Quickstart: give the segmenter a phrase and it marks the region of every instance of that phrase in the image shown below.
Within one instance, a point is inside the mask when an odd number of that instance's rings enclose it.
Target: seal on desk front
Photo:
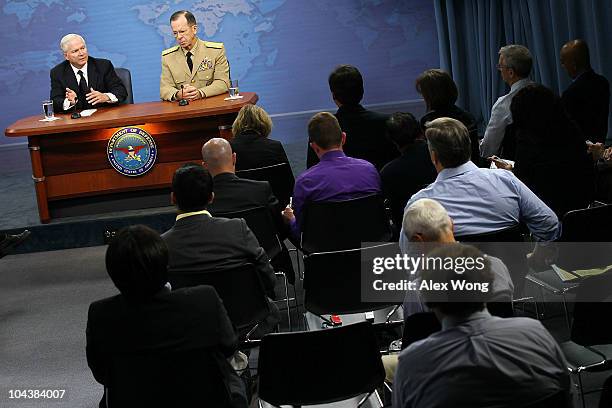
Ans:
[[[154,140],[148,132],[138,127],[124,127],[115,132],[108,142],[107,149],[108,160],[113,168],[122,175],[133,177],[142,175],[149,171],[153,166],[157,157],[157,148]]]

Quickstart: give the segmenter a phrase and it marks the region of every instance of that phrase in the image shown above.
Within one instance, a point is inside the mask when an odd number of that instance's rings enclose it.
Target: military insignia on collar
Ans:
[[[204,71],[202,70],[212,69],[213,67],[213,63],[211,59],[207,57],[205,57],[200,65],[199,70]]]

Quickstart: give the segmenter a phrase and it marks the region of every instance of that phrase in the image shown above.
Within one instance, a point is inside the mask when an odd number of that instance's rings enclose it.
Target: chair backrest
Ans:
[[[126,99],[121,104],[132,104],[134,103],[132,86],[131,75],[130,71],[125,68],[114,68],[117,75],[122,81],[127,91],[127,95]]]
[[[301,216],[301,247],[306,252],[320,252],[359,248],[363,242],[382,242],[389,241],[392,236],[392,232],[382,196],[376,195],[372,195],[360,198],[342,201],[327,201],[306,203]]]
[[[369,322],[362,322],[335,328],[309,332],[301,332],[270,334],[263,337],[260,347],[258,368],[259,376],[259,397],[266,402],[276,405],[300,405],[323,404],[343,400],[374,391],[378,387],[382,386],[385,375],[373,328]]]
[[[229,218],[243,218],[256,237],[260,245],[266,252],[269,258],[273,258],[282,251],[282,247],[276,226],[271,216],[269,209],[265,207],[257,207],[251,209],[225,213],[215,213],[215,216]]]
[[[522,228],[521,223],[501,230],[479,234],[460,236],[455,237],[457,241],[464,243],[468,243],[477,247],[484,253],[488,255],[498,257],[507,267],[510,273],[515,289],[514,294],[516,298],[521,297],[525,277],[528,270],[526,256],[529,251],[529,246],[525,243],[521,232]],[[509,243],[505,246],[503,243]]]
[[[612,326],[608,323],[612,314],[612,272],[606,272],[606,273],[586,278],[582,280],[576,290],[576,294],[571,332],[571,340],[584,346],[602,344],[612,344]]]
[[[252,180],[265,181],[269,182],[273,193],[279,201],[280,205],[284,208],[289,203],[289,199],[292,195],[295,181],[291,167],[288,162],[284,162],[273,165],[258,168],[238,170],[237,169],[236,174],[238,177]]]
[[[599,408],[607,408],[612,407],[612,375],[605,380],[605,381],[603,386],[599,404]]]
[[[242,334],[267,317],[270,311],[264,288],[259,276],[253,264],[245,264],[241,266],[229,269],[213,271],[204,271],[196,273],[169,273],[169,281],[174,289],[202,285],[209,285],[215,288],[223,302],[229,317],[239,333]]]
[[[519,408],[569,408],[573,407],[569,390],[562,390],[552,395],[528,405]]]
[[[317,315],[336,314],[347,314],[364,312],[389,307],[395,303],[378,303],[362,302],[361,297],[361,268],[372,268],[367,263],[371,257],[368,253],[373,252],[380,254],[381,245],[371,247],[320,253],[315,253],[304,256],[304,306],[306,310]],[[395,242],[383,245],[396,245]]]
[[[595,207],[569,211],[564,215],[562,223],[562,233],[560,241],[567,242],[612,242],[612,204],[608,204]]]
[[[175,406],[204,406],[225,407],[229,406],[230,394],[224,382],[222,372],[212,350],[200,349],[184,351],[176,351],[160,349],[137,353],[129,353],[114,355],[110,360],[110,367],[106,384],[106,399],[108,408],[134,407]]]

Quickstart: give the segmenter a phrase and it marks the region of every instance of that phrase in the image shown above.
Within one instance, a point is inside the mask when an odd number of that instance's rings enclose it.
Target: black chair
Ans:
[[[281,207],[283,208],[288,205],[293,192],[295,181],[292,170],[288,162],[284,162],[273,165],[257,168],[236,170],[236,175],[241,178],[269,182],[273,193],[279,201]]]
[[[358,313],[381,309],[396,305],[396,303],[365,302],[361,301],[361,268],[372,268],[368,263],[368,253],[372,251],[379,251],[382,246],[391,246],[396,244],[390,243],[371,247],[329,252],[308,254],[304,256],[304,306],[306,310],[318,316],[336,314],[349,314]],[[362,265],[362,258],[366,264]]]
[[[107,375],[105,391],[105,400],[107,408],[158,407],[170,407],[174,406],[191,407],[199,406],[228,407],[230,402],[230,394],[224,382],[222,372],[212,350],[200,349],[184,351],[176,351],[164,349],[145,352],[113,355],[109,362],[110,367]]]
[[[612,376],[609,376],[604,383],[601,395],[599,404],[599,408],[608,408],[612,407]]]
[[[259,359],[259,386],[260,408],[263,404],[261,400],[274,406],[287,405],[295,406],[330,403],[364,395],[357,407],[362,405],[374,393],[378,399],[378,403],[383,406],[376,389],[382,386],[385,374],[372,326],[367,321],[322,331],[272,334],[264,336],[260,344]]]
[[[388,242],[392,236],[392,231],[385,207],[383,197],[378,195],[371,195],[361,198],[342,201],[327,201],[306,203],[301,214],[301,248],[306,253],[321,252],[360,248],[363,242]]]
[[[573,408],[571,397],[568,390],[562,390],[558,392],[541,400],[535,402],[526,406],[521,407],[523,408]]]
[[[612,272],[586,278],[575,290],[576,294],[570,340],[560,344],[568,363],[570,372],[577,376],[579,390],[583,407],[585,407],[584,395],[595,391],[584,392],[582,378],[582,372],[599,372],[612,369],[612,327],[609,323],[612,312]]]
[[[563,228],[559,242],[608,242],[612,241],[612,204],[607,204],[588,208],[575,210],[567,212],[563,218],[562,224]]]
[[[263,285],[253,264],[247,264],[230,269],[215,271],[206,271],[198,273],[169,273],[169,281],[174,289],[202,285],[209,285],[215,288],[223,302],[229,317],[240,337],[249,342],[249,337],[257,328],[259,324],[267,318],[271,311]]]
[[[125,68],[114,68],[117,75],[122,81],[127,91],[127,95],[126,99],[121,104],[132,104],[134,103],[132,86],[131,75],[130,71]]]
[[[515,298],[519,298],[523,290],[525,277],[528,270],[526,256],[528,252],[528,246],[524,241],[522,233],[523,228],[521,224],[516,225],[496,231],[479,234],[456,236],[455,239],[460,242],[467,243],[477,246],[483,253],[501,259],[508,268],[514,285],[514,290]]]

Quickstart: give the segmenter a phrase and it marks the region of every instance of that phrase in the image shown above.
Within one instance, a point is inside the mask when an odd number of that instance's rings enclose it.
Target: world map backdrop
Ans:
[[[439,66],[434,10],[431,0],[183,0],[161,1],[127,0],[121,1],[81,0],[6,0],[0,2],[0,124],[3,129],[21,117],[42,113],[41,101],[49,97],[49,70],[64,59],[59,47],[59,41],[63,35],[72,32],[84,35],[90,56],[110,59],[116,67],[125,67],[131,70],[135,102],[158,101],[161,51],[175,44],[169,24],[170,14],[181,9],[192,10],[198,22],[200,38],[225,44],[233,78],[239,80],[241,90],[259,93],[261,105],[271,114],[289,113],[333,107],[327,83],[329,72],[338,64],[356,65],[364,75],[366,92],[363,103],[370,104],[410,100],[419,97],[414,88],[414,78],[425,69]],[[3,137],[0,144],[23,142],[24,140]]]

